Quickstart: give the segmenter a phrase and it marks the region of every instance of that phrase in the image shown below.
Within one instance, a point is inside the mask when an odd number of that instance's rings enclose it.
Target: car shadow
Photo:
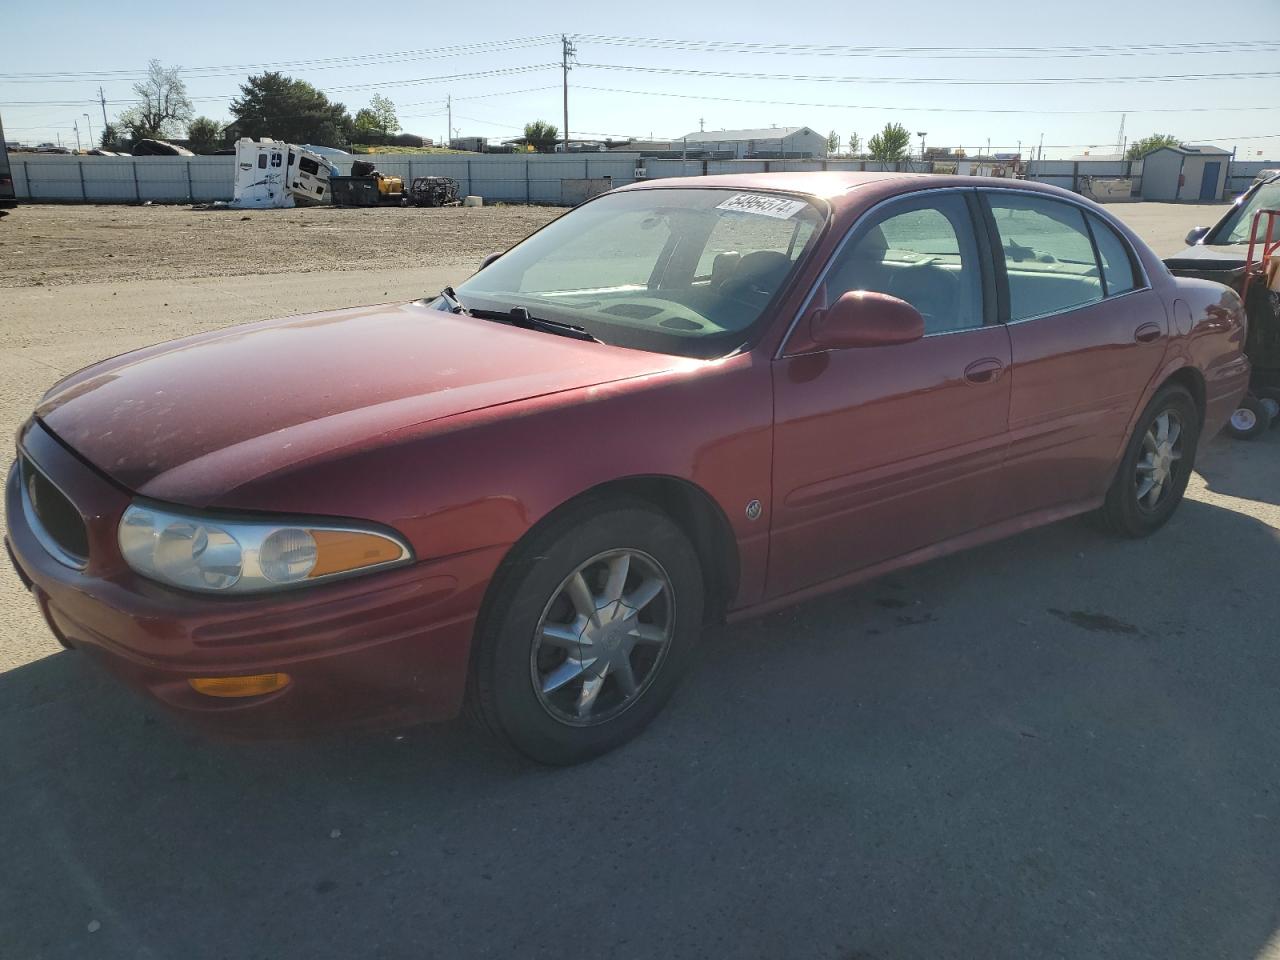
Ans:
[[[1204,448],[1197,457],[1196,472],[1200,474],[1209,490],[1219,494],[1276,505],[1280,505],[1280,425],[1250,441],[1240,441],[1221,436]]]
[[[0,939],[11,957],[243,957],[564,956],[588,947],[616,957],[851,958],[960,957],[1257,957],[1273,937],[1280,891],[1280,757],[1273,744],[1280,717],[1274,593],[1280,534],[1257,519],[1191,500],[1153,540],[1115,542],[1080,521],[1056,525],[705,636],[700,665],[653,727],[628,747],[577,769],[542,769],[506,754],[461,723],[384,735],[253,745],[217,743],[185,731],[101,674],[78,652],[63,652],[0,675],[0,846],[5,860]]]

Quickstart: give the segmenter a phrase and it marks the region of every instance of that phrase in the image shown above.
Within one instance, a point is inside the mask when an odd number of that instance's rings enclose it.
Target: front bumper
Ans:
[[[83,571],[64,566],[42,547],[24,514],[16,468],[10,472],[5,489],[9,555],[57,638],[66,646],[95,654],[127,683],[172,710],[213,731],[237,737],[289,737],[339,728],[395,725],[454,717],[462,704],[475,616],[502,552],[498,547],[266,597],[209,597],[176,591],[137,576],[120,560],[113,531],[130,497],[72,454],[35,423],[22,440],[33,460],[63,489],[87,521],[90,561]],[[243,699],[213,698],[194,691],[189,678],[270,673],[288,673],[292,682],[274,693]]]

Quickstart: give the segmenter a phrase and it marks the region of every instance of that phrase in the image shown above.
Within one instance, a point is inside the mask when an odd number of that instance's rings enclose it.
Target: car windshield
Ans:
[[[607,195],[571,211],[516,246],[456,289],[457,299],[467,308],[506,311],[522,307],[529,315],[579,327],[605,343],[694,357],[722,357],[745,343],[810,246],[827,213],[808,198],[787,194],[736,190],[671,188],[628,191]]]
[[[1269,209],[1280,209],[1280,180],[1262,185],[1243,202],[1232,209],[1226,217],[1205,242],[1210,245],[1222,245],[1246,243],[1250,240],[1253,217],[1258,210]],[[1273,221],[1271,239],[1280,241],[1280,216]],[[1265,229],[1265,220],[1259,229]]]

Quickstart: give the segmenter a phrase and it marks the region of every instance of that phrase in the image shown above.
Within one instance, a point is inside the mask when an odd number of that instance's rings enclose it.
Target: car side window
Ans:
[[[1096,216],[1090,215],[1089,220],[1101,263],[1106,296],[1114,296],[1136,289],[1138,284],[1128,246],[1116,233],[1112,228]]]
[[[870,291],[888,294],[911,303],[924,317],[926,335],[948,333],[982,326],[984,322],[982,291],[982,268],[968,206],[960,194],[918,197],[894,203],[868,223],[859,227],[826,275],[826,303],[832,303],[848,291]]]
[[[1010,321],[1016,321],[1058,313],[1101,301],[1104,295],[1102,280],[1082,210],[1074,205],[1036,196],[992,193],[987,196],[1003,250],[1010,297]]]

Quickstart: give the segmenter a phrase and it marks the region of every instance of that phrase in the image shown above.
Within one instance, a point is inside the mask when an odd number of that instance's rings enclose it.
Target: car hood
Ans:
[[[663,372],[682,362],[677,358],[517,328],[438,310],[423,302],[357,308],[251,324],[147,348],[93,365],[57,384],[42,400],[35,414],[46,427],[105,474],[134,493],[195,504],[262,475],[340,448],[375,444],[395,431],[477,410],[559,392]]]
[[[1186,248],[1174,256],[1164,258],[1164,262],[1171,271],[1176,272],[1190,270],[1199,273],[1210,271],[1215,272],[1239,270],[1244,268],[1247,252],[1247,245],[1215,245],[1197,244]]]

